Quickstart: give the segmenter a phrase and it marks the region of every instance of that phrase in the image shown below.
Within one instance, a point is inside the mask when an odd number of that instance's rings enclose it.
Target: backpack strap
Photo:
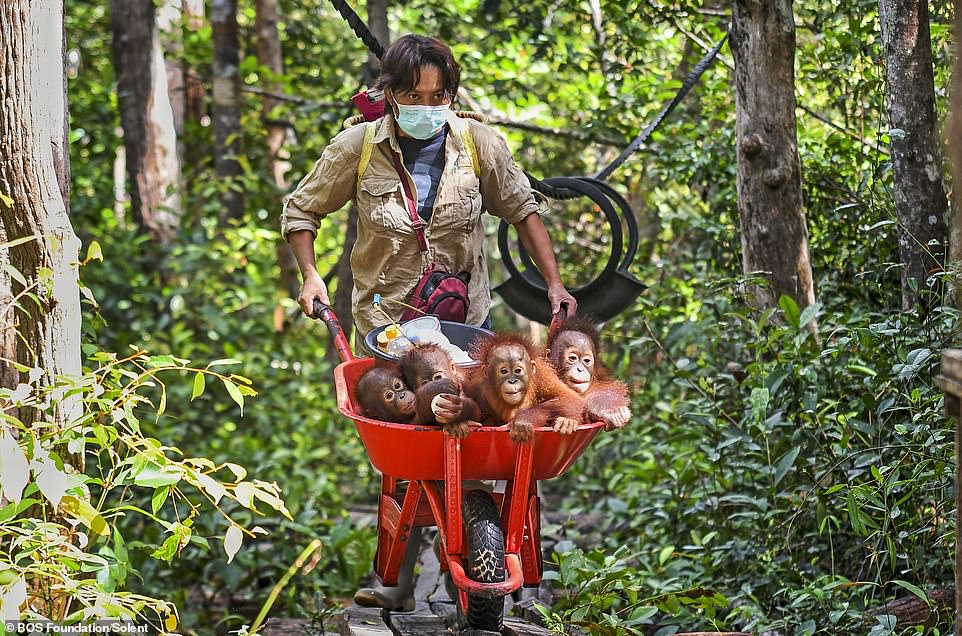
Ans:
[[[365,127],[364,136],[358,165],[356,185],[359,190],[362,178],[370,162],[373,150],[373,140],[376,132],[377,122],[366,122]]]
[[[481,173],[479,159],[470,124],[469,124],[464,127],[462,135],[462,141],[471,158],[474,172],[477,178],[480,179]]]
[[[360,156],[358,164],[357,179],[357,187],[359,189],[362,178],[370,162],[373,150],[373,139],[376,133],[377,121],[364,122],[365,129]],[[477,178],[480,178],[481,171],[479,157],[470,124],[466,124],[462,131],[461,140],[467,151],[471,159],[474,172]],[[463,117],[459,111],[458,115]],[[473,117],[469,118],[478,119]]]

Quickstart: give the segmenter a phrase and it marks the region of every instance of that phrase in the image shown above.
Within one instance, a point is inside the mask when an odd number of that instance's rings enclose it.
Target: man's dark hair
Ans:
[[[394,93],[411,91],[420,81],[420,70],[423,65],[431,65],[437,67],[441,73],[444,89],[452,100],[456,95],[460,80],[460,70],[449,47],[441,39],[411,34],[407,34],[397,39],[383,56],[381,63],[381,72],[375,83],[375,88],[382,90],[391,89]]]

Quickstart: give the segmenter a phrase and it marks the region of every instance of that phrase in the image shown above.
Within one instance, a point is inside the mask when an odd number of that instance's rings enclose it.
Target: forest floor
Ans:
[[[424,540],[416,571],[415,595],[416,607],[413,612],[396,612],[350,605],[323,625],[314,625],[309,619],[271,618],[262,630],[262,636],[333,636],[337,634],[344,636],[420,636],[461,633],[465,636],[495,634],[494,632],[459,632],[456,605],[448,593],[431,541]],[[536,601],[547,605],[551,604],[551,588],[544,582],[539,589],[522,589],[518,595],[505,597],[503,636],[547,636],[553,633],[534,622],[540,615],[534,607]]]

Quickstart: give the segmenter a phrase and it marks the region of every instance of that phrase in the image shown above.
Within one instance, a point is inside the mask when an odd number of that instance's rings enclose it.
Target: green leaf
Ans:
[[[242,545],[243,538],[243,534],[240,528],[236,525],[232,524],[225,534],[224,543],[224,548],[227,555],[228,556],[227,563],[230,563]]]
[[[223,359],[218,359],[208,363],[207,368],[217,365],[231,365],[242,364],[242,361],[237,359],[231,358],[227,358]]]
[[[193,383],[192,393],[190,400],[192,401],[196,398],[203,394],[205,389],[205,374],[201,372],[196,373]]]
[[[673,554],[675,549],[674,546],[666,546],[659,551],[658,559],[659,565],[664,566],[665,564]]]
[[[786,319],[788,323],[796,328],[800,327],[800,312],[797,304],[795,300],[789,296],[783,294],[779,299],[779,305],[783,311]]]
[[[774,485],[778,485],[793,465],[801,450],[801,446],[797,446],[786,453],[776,462],[774,476]]]
[[[800,328],[804,328],[811,322],[814,320],[821,307],[820,303],[813,303],[815,304],[808,305],[801,314],[799,321]]]
[[[93,239],[88,247],[86,261],[95,260],[103,261],[103,255],[100,243]]]
[[[244,398],[235,383],[223,377],[223,382],[230,396],[239,407],[242,415],[243,415]]]
[[[149,356],[145,363],[146,366],[151,368],[176,366],[180,366],[175,358],[168,355]]]
[[[164,543],[151,554],[152,557],[163,561],[170,562],[176,553],[177,547],[179,543],[177,535],[172,535],[165,540]]]
[[[253,509],[253,500],[256,488],[252,482],[240,482],[235,488],[234,496],[238,503],[247,508]]]
[[[171,466],[160,466],[156,464],[147,464],[142,471],[135,476],[134,481],[136,485],[156,488],[173,485],[180,481],[181,475],[179,470]]]
[[[8,208],[12,208],[14,203],[14,199],[13,199],[2,192],[0,192],[0,202],[4,203]],[[0,245],[0,248],[5,247],[5,246]]]
[[[5,242],[0,244],[0,249],[8,249],[40,238],[40,235],[31,235],[22,237]],[[4,203],[8,203],[8,207],[13,205],[13,199],[3,198]]]
[[[20,271],[15,267],[8,263],[0,263],[0,268],[8,274],[22,286],[27,287],[28,283],[26,279]]]
[[[88,501],[71,496],[64,496],[61,501],[64,509],[67,514],[77,519],[97,534],[106,536],[110,534],[110,531],[105,520],[101,515]]]
[[[170,486],[161,486],[163,487],[156,488],[151,498],[151,506],[152,512],[156,515],[166,501],[170,491]]]
[[[234,474],[235,480],[239,481],[244,479],[247,475],[247,471],[244,467],[234,463],[226,462],[223,466],[227,468]]]
[[[31,498],[25,498],[18,503],[12,502],[0,509],[0,524],[5,523],[13,519],[18,515],[32,506],[40,502],[39,500]]]
[[[904,580],[892,580],[892,583],[901,587],[910,592],[927,604],[928,605],[932,605],[925,592],[918,587]]]

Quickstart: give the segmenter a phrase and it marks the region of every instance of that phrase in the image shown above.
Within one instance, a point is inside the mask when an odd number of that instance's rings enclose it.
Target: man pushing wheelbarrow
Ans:
[[[314,241],[322,219],[353,200],[358,214],[358,235],[351,256],[353,276],[352,316],[359,336],[402,317],[413,290],[435,292],[440,288],[447,303],[439,306],[458,315],[445,316],[473,326],[489,327],[490,287],[483,246],[485,233],[480,219],[483,209],[513,225],[544,278],[552,311],[557,313],[564,302],[574,315],[578,304],[562,283],[551,246],[528,181],[514,161],[502,136],[475,118],[460,116],[450,108],[459,85],[460,70],[448,46],[435,38],[407,34],[396,41],[383,57],[375,95],[380,98],[367,101],[367,115],[335,137],[310,172],[285,202],[281,230],[294,251],[304,282],[297,301],[309,316],[315,300],[330,305],[327,289],[315,266]],[[382,586],[358,591],[357,601],[392,609],[413,608],[412,577],[416,548],[405,558],[401,545],[415,545],[418,525],[409,523],[402,542],[392,545],[390,554],[378,553],[386,568]],[[385,475],[385,493],[395,493],[397,478],[412,479],[412,501],[431,501],[430,489],[420,488],[418,479],[445,479],[446,470],[405,474],[379,467]],[[454,457],[438,431],[422,431],[441,457]],[[352,420],[359,410],[350,407],[350,382],[345,380],[342,409]],[[447,507],[449,526],[460,527],[461,508]],[[454,289],[448,292],[434,283],[440,278]],[[523,501],[514,505],[523,517],[528,505]],[[373,294],[380,293],[385,300],[375,309]],[[509,559],[509,582],[518,577]],[[490,506],[471,506],[472,519],[480,507],[490,513]],[[518,538],[509,533],[508,543],[513,549]],[[341,359],[351,352],[345,340]],[[454,547],[461,548],[461,536],[452,539]],[[408,425],[394,432],[411,432]],[[380,532],[394,536],[387,527]],[[477,439],[489,439],[487,431]]]

